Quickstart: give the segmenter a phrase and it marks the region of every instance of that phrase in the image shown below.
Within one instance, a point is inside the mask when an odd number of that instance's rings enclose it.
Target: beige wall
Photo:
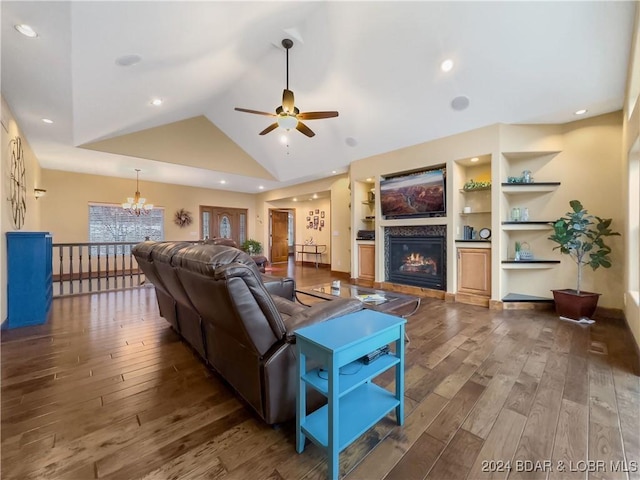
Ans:
[[[40,200],[42,211],[42,228],[52,233],[54,243],[75,242],[88,242],[88,206],[89,202],[119,204],[135,193],[135,177],[128,179],[90,175],[42,169],[42,184],[48,194]],[[198,216],[199,206],[203,205],[248,208],[248,237],[253,237],[257,231],[255,217],[255,195],[150,182],[140,179],[140,193],[157,207],[164,207],[165,223],[165,240],[196,240],[200,238],[201,225]],[[181,228],[174,223],[175,212],[182,208],[192,212],[194,221],[189,227]]]
[[[526,232],[527,238],[536,243],[536,257],[560,259],[562,263],[553,269],[542,271],[505,271],[500,261],[508,257],[513,237],[501,232],[501,222],[508,219],[509,202],[497,186],[509,176],[518,174],[532,162],[538,181],[560,181],[561,185],[556,191],[533,199],[532,220],[554,220],[566,212],[572,199],[580,199],[591,212],[600,216],[613,218],[615,228],[622,232],[625,224],[622,186],[625,180],[621,149],[622,115],[620,111],[562,125],[494,125],[357,161],[351,165],[352,189],[352,202],[359,202],[357,183],[367,177],[375,177],[377,187],[380,176],[442,164],[447,164],[447,218],[385,220],[378,215],[376,223],[376,282],[384,281],[384,245],[383,230],[384,226],[446,224],[449,233],[447,243],[447,291],[456,292],[455,235],[461,221],[458,214],[462,206],[457,192],[461,179],[452,178],[460,171],[452,166],[456,160],[487,154],[492,155],[492,245],[492,299],[499,300],[510,291],[550,297],[550,288],[575,288],[576,267],[570,259],[552,251],[553,245],[546,238],[550,232]],[[585,270],[583,289],[601,292],[600,306],[623,309],[624,242],[617,236],[609,241],[614,250],[612,269]],[[507,155],[513,152],[541,152],[530,160],[507,161]],[[352,265],[357,265],[355,240],[352,244]],[[352,213],[352,224],[358,224],[357,212]],[[551,151],[560,152],[555,155],[543,155]]]
[[[629,59],[625,104],[623,119],[623,142],[622,149],[623,169],[627,174],[629,180],[622,185],[625,198],[624,210],[626,219],[625,234],[626,256],[624,278],[625,306],[625,316],[636,342],[640,347],[640,266],[638,262],[640,255],[640,217],[638,201],[638,190],[640,190],[640,22],[640,8],[636,8],[635,32]]]
[[[349,180],[345,175],[334,182],[331,187],[331,223],[330,228],[332,249],[331,250],[331,268],[333,271],[351,273],[351,244],[352,232],[355,233],[351,228],[350,219],[350,201]]]
[[[379,191],[380,176],[442,164],[448,165],[448,172],[452,171],[451,165],[455,160],[488,154],[497,155],[499,142],[499,125],[493,125],[379,155],[356,161],[351,164],[350,176],[352,180],[352,204],[355,205],[363,200],[353,182],[360,182],[370,177],[375,180],[376,191]],[[376,237],[375,243],[376,255],[376,282],[384,281],[384,227],[402,225],[447,225],[448,234],[447,247],[447,290],[455,291],[456,280],[455,263],[455,252],[454,235],[450,233],[455,231],[454,216],[452,212],[458,211],[461,207],[458,203],[457,194],[455,202],[453,193],[456,188],[451,175],[448,174],[446,183],[448,216],[440,218],[389,220],[382,219],[379,214],[379,195],[376,195],[376,205],[377,219],[375,223]],[[356,241],[354,234],[351,241],[352,271],[358,265]],[[351,225],[359,225],[361,213],[359,209],[353,208],[351,215]]]
[[[44,229],[40,223],[40,209],[42,200],[36,200],[33,194],[35,188],[42,188],[41,178],[41,168],[27,141],[15,120],[4,98],[1,98],[2,131],[1,135],[0,176],[2,180],[0,184],[0,197],[2,201],[2,211],[0,219],[0,226],[3,238],[0,242],[0,256],[1,260],[0,277],[0,321],[5,322],[7,314],[7,270],[5,233],[16,229],[13,220],[10,198],[10,191],[11,140],[21,137],[26,169],[26,211],[25,222],[21,231],[38,231]]]
[[[265,219],[260,225],[258,235],[261,242],[268,248],[269,229],[268,214],[270,208],[287,208],[296,209],[296,243],[302,243],[312,235],[315,243],[327,245],[327,254],[321,259],[325,263],[331,262],[331,270],[346,271],[344,265],[348,265],[349,252],[346,238],[350,238],[350,225],[346,219],[344,211],[336,212],[336,208],[344,209],[344,202],[348,195],[348,183],[346,175],[339,175],[320,180],[269,191],[257,195],[256,202],[259,220]],[[306,229],[305,223],[309,211],[314,209],[325,210],[325,226],[322,231]],[[320,199],[308,200],[315,194],[322,194]],[[298,202],[291,201],[293,197],[298,198]]]
[[[534,171],[535,181],[558,181],[562,184],[555,191],[529,199],[531,220],[555,220],[570,209],[569,202],[575,199],[581,201],[590,213],[602,217],[613,219],[612,227],[622,233],[625,225],[622,187],[625,179],[621,152],[622,112],[613,113],[585,119],[558,126],[514,125],[503,125],[501,129],[501,150],[505,152],[556,151],[556,154],[502,163],[502,178],[515,174],[526,168]],[[560,265],[545,271],[501,271],[501,294],[526,289],[534,295],[549,296],[551,289],[576,288],[577,265],[568,257],[552,250],[555,245],[547,240],[550,231],[525,232],[521,238],[531,243],[535,256],[562,261]],[[582,290],[602,293],[598,306],[623,309],[623,287],[622,280],[625,262],[624,243],[621,237],[611,237],[606,241],[613,249],[612,257],[613,265],[609,270],[601,268],[594,272],[588,267],[583,268]],[[512,246],[505,244],[507,236],[502,236],[498,251],[503,253]],[[507,220],[509,212],[503,207],[499,214],[502,220]],[[513,169],[507,172],[507,163]],[[517,238],[511,235],[510,240]]]

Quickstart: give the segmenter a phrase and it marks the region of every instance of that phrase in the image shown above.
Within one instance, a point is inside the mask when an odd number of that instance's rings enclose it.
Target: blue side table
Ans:
[[[398,426],[404,423],[404,331],[405,319],[371,310],[363,310],[300,329],[295,332],[298,357],[298,388],[296,418],[296,449],[299,454],[303,451],[306,437],[325,450],[328,456],[328,475],[331,480],[339,477],[339,453],[366,431],[394,409]],[[306,388],[307,384],[327,397],[328,404],[306,416]],[[395,392],[391,392],[372,383],[372,378],[395,366]],[[367,365],[360,360],[365,354],[393,342],[396,350],[380,357]],[[307,357],[317,360],[324,367],[307,370],[306,364]]]

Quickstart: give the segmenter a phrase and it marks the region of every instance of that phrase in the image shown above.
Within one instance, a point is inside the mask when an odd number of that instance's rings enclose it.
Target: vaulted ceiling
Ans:
[[[271,189],[346,172],[351,161],[494,123],[564,123],[576,119],[574,111],[585,108],[589,117],[622,108],[636,2],[200,2],[82,2],[1,2],[2,26],[2,92],[43,168],[133,178],[138,167],[144,180],[250,192]],[[286,82],[283,37],[295,41],[290,53],[289,86],[301,111],[338,110],[338,118],[304,121],[317,134],[311,139],[298,132],[278,129],[264,136],[257,135],[274,119],[235,111],[235,106],[272,113],[281,102]],[[13,26],[28,23],[38,34],[37,38],[25,38]],[[454,61],[449,73],[439,68],[446,58]],[[468,106],[460,110],[454,98],[468,98]],[[163,101],[158,107],[150,103],[156,97]]]

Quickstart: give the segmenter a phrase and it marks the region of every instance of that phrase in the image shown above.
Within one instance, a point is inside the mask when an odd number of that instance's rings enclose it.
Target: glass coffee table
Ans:
[[[374,289],[355,285],[347,284],[341,282],[339,287],[333,287],[331,283],[302,288],[296,291],[296,296],[300,303],[305,304],[300,298],[299,294],[325,300],[332,300],[339,297],[346,298],[356,298],[360,300],[365,308],[387,313],[406,318],[414,314],[420,306],[421,298],[414,296],[393,292]]]

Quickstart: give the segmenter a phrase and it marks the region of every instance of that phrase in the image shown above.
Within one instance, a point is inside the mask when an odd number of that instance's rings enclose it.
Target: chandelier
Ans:
[[[150,213],[153,208],[153,204],[146,204],[146,199],[140,196],[139,187],[139,175],[140,169],[136,169],[136,191],[134,197],[128,197],[126,202],[122,204],[122,208],[128,213],[132,215],[140,216],[141,214],[145,215]]]

